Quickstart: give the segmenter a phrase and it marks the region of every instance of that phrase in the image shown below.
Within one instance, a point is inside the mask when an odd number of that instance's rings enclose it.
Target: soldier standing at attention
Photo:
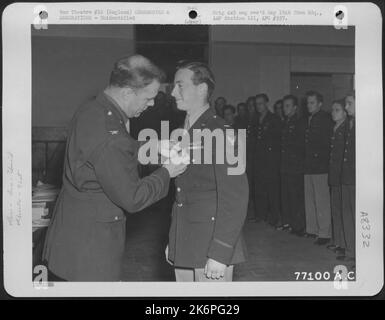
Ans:
[[[214,147],[210,155],[212,163],[207,164],[203,163],[204,156],[201,157],[202,163],[190,164],[184,174],[175,179],[176,191],[176,200],[173,207],[168,245],[166,249],[166,258],[175,268],[176,281],[232,281],[233,265],[245,261],[244,250],[241,232],[247,212],[248,192],[248,185],[245,173],[237,175],[229,175],[228,170],[229,166],[226,162],[221,164],[216,164],[216,151]],[[225,130],[226,126],[224,120],[215,114],[211,109],[208,102],[215,86],[214,77],[211,71],[204,63],[192,62],[179,66],[174,79],[175,86],[172,93],[176,100],[178,109],[187,111],[184,129],[193,137],[193,130]],[[205,142],[200,140],[193,143],[202,143],[203,151]]]
[[[284,125],[282,130],[281,149],[281,188],[282,220],[283,228],[290,228],[292,233],[298,236],[303,236],[305,231],[304,185],[304,181],[303,177],[304,171],[304,151],[305,143],[304,139],[305,125],[304,119],[300,118],[298,112],[298,98],[292,95],[288,95],[283,98],[283,113],[285,117]]]
[[[271,226],[280,227],[280,170],[281,136],[281,121],[278,116],[269,111],[267,104],[269,100],[267,94],[256,94],[257,121],[255,151],[255,202],[257,219],[262,219],[267,221]]]
[[[250,220],[254,222],[259,222],[260,218],[256,216],[255,191],[255,154],[256,132],[256,120],[257,116],[256,109],[255,97],[251,96],[246,100],[247,114],[248,117],[247,122],[247,126],[246,151],[247,149],[246,158],[246,172],[248,180],[249,186],[249,192],[248,215]]]
[[[355,93],[353,92],[348,94],[345,100],[345,107],[349,117],[347,121],[345,137],[345,144],[342,167],[341,183],[342,185],[342,214],[345,239],[346,242],[345,257],[341,256],[339,259],[347,262],[351,262],[355,263],[355,230],[356,212],[355,207],[356,193],[355,195],[356,189],[355,185],[356,181],[356,170],[355,159],[356,155],[355,148]]]
[[[330,158],[328,180],[331,192],[331,203],[332,225],[332,239],[331,244],[326,247],[339,255],[337,256],[343,256],[345,248],[345,239],[343,227],[342,212],[342,199],[341,176],[342,166],[344,154],[345,141],[346,123],[347,114],[345,108],[345,101],[333,101],[332,110],[332,118],[335,123],[331,140],[330,149]]]
[[[333,128],[333,123],[330,115],[321,109],[323,101],[322,95],[314,91],[310,91],[306,93],[307,99],[307,107],[310,115],[308,119],[305,135],[305,174],[304,178],[305,188],[306,231],[308,236],[313,236],[317,237],[315,244],[320,245],[326,244],[330,241],[331,233],[331,220],[330,193],[328,183],[329,160],[330,152],[330,140]]]
[[[138,178],[138,155],[139,143],[130,136],[126,127],[129,118],[136,117],[148,107],[153,105],[161,82],[164,76],[162,72],[145,57],[137,55],[117,60],[111,73],[109,86],[95,98],[80,107],[72,120],[67,141],[62,189],[57,201],[47,233],[43,256],[43,260],[47,261],[49,270],[52,274],[52,280],[85,281],[119,281],[126,238],[126,219],[123,211],[137,212],[166,196],[168,192],[170,178],[178,175],[186,169],[186,165],[165,165],[143,179]]]

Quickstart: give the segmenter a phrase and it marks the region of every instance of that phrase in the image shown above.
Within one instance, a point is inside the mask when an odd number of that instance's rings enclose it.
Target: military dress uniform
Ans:
[[[341,178],[342,190],[342,214],[345,239],[346,243],[345,256],[348,258],[355,258],[355,235],[356,207],[355,203],[356,199],[356,164],[355,159],[356,155],[355,146],[355,125],[354,118],[348,120],[346,127],[344,153],[343,158]]]
[[[342,197],[341,178],[343,158],[345,144],[346,120],[337,127],[334,128],[332,138],[331,136],[330,151],[330,158],[328,180],[331,193],[331,203],[332,225],[332,243],[340,248],[345,248],[345,240],[342,217]]]
[[[238,116],[235,120],[234,129],[246,129],[246,173],[249,185],[248,215],[253,218],[255,218],[255,204],[254,198],[255,194],[254,189],[254,168],[255,154],[256,122],[255,118],[249,118],[243,119]]]
[[[208,257],[227,265],[233,265],[245,261],[245,250],[242,238],[242,229],[247,212],[248,192],[248,182],[245,174],[237,175],[228,175],[227,169],[230,167],[226,164],[216,164],[215,146],[212,152],[212,164],[204,164],[203,144],[201,144],[201,163],[194,162],[194,154],[191,152],[191,161],[185,172],[175,179],[176,194],[175,201],[173,205],[168,247],[168,260],[172,262],[176,269],[186,269],[204,270]],[[208,130],[220,129],[224,130],[226,126],[223,119],[215,115],[212,110],[208,108],[187,131],[192,139],[194,129]],[[182,281],[195,281],[191,279]]]
[[[103,92],[94,99],[82,106],[75,115],[71,123],[66,149],[63,179],[63,185],[47,233],[43,257],[47,262],[49,270],[57,276],[70,281],[119,281],[123,252],[124,254],[126,220],[124,211],[133,212],[139,211],[167,195],[170,177],[167,169],[161,168],[141,180],[138,175],[138,162],[137,158],[139,143],[130,136],[126,129],[125,124],[128,119],[115,101]]]
[[[305,126],[305,121],[296,114],[288,118],[287,118],[282,129],[281,148],[281,197],[282,224],[289,224],[293,231],[294,232],[300,234],[305,231],[305,219],[304,196],[304,181],[303,177],[304,171],[304,162],[305,142],[304,138]]]
[[[256,215],[257,219],[267,220],[271,225],[276,226],[280,223],[280,164],[281,142],[281,119],[269,110],[261,122],[257,117],[256,130],[255,155],[254,169],[255,185],[255,199]]]
[[[331,220],[330,193],[328,183],[329,160],[330,152],[330,139],[333,127],[333,122],[329,114],[321,110],[310,116],[309,117],[305,133],[305,175],[304,179],[305,183],[305,200],[306,222],[306,232],[326,239],[331,237]]]

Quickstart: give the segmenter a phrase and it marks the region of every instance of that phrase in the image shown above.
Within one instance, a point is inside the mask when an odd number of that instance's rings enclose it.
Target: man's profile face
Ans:
[[[288,100],[284,100],[283,105],[283,113],[286,117],[290,117],[295,114],[296,110],[296,107],[291,99],[286,99]]]
[[[331,114],[332,116],[333,121],[335,121],[335,122],[344,120],[346,117],[346,113],[344,109],[344,106],[339,103],[333,103],[332,108]]]
[[[174,88],[171,95],[175,98],[177,105],[177,109],[187,111],[193,108],[196,103],[202,99],[199,90],[199,86],[194,84],[192,79],[193,79],[194,72],[188,69],[179,69],[175,75],[174,84]]]
[[[345,106],[347,113],[351,116],[355,116],[355,98],[352,96],[347,96],[345,100],[346,106]]]
[[[157,94],[160,87],[160,83],[156,80],[155,80],[144,88],[132,90],[132,92],[128,95],[126,100],[127,104],[126,108],[124,110],[128,117],[137,117],[145,110],[149,107],[154,105],[154,100]]]
[[[245,117],[247,114],[247,110],[245,105],[239,105],[238,110],[239,116],[241,117]]]
[[[308,96],[307,99],[307,107],[310,114],[314,114],[315,112],[319,111],[322,105],[322,103],[318,101],[316,96]]]
[[[225,99],[220,97],[221,98],[217,98],[215,102],[215,106],[216,114],[222,117],[224,116],[223,113],[223,109],[226,104],[226,100]]]
[[[281,103],[277,103],[276,105],[275,103],[274,110],[275,114],[276,114],[281,117],[283,112],[283,104]]]
[[[225,109],[224,112],[224,119],[228,125],[229,123],[231,126],[234,122],[234,116],[235,116],[234,112],[230,109]]]
[[[256,113],[256,107],[254,101],[255,100],[251,100],[251,99],[247,101],[247,108],[250,115],[252,115]]]
[[[267,103],[263,97],[260,97],[256,99],[256,106],[257,112],[261,113],[265,113],[267,110]]]

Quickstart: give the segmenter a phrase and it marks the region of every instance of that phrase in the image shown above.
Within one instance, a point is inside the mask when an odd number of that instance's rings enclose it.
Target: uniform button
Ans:
[[[179,186],[177,189],[177,192],[180,192],[181,190],[181,188]]]
[[[111,110],[110,112],[109,110],[108,115],[111,116],[112,114]]]
[[[344,158],[344,162],[348,161],[347,160],[347,158]]]
[[[117,216],[114,217],[115,220],[119,220],[119,217]]]
[[[182,203],[178,203],[177,205],[178,207],[182,207],[184,205]]]
[[[215,219],[215,217],[211,217],[211,220],[214,221]]]

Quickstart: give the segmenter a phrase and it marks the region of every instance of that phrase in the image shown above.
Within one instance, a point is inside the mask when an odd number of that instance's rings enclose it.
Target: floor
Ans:
[[[283,231],[277,231],[263,223],[257,223],[246,221],[244,228],[244,235],[248,252],[248,258],[247,262],[237,265],[234,270],[234,281],[281,281],[296,280],[296,272],[308,272],[307,276],[314,276],[315,272],[328,272],[332,274],[335,266],[341,264],[336,258],[335,254],[322,246],[313,245],[314,239],[300,238]],[[165,262],[164,250],[167,244],[168,230],[170,219],[170,214],[166,203],[161,204],[156,207],[150,208],[138,214],[131,214],[127,216],[127,236],[126,253],[124,258],[123,281],[175,281],[172,267]]]

